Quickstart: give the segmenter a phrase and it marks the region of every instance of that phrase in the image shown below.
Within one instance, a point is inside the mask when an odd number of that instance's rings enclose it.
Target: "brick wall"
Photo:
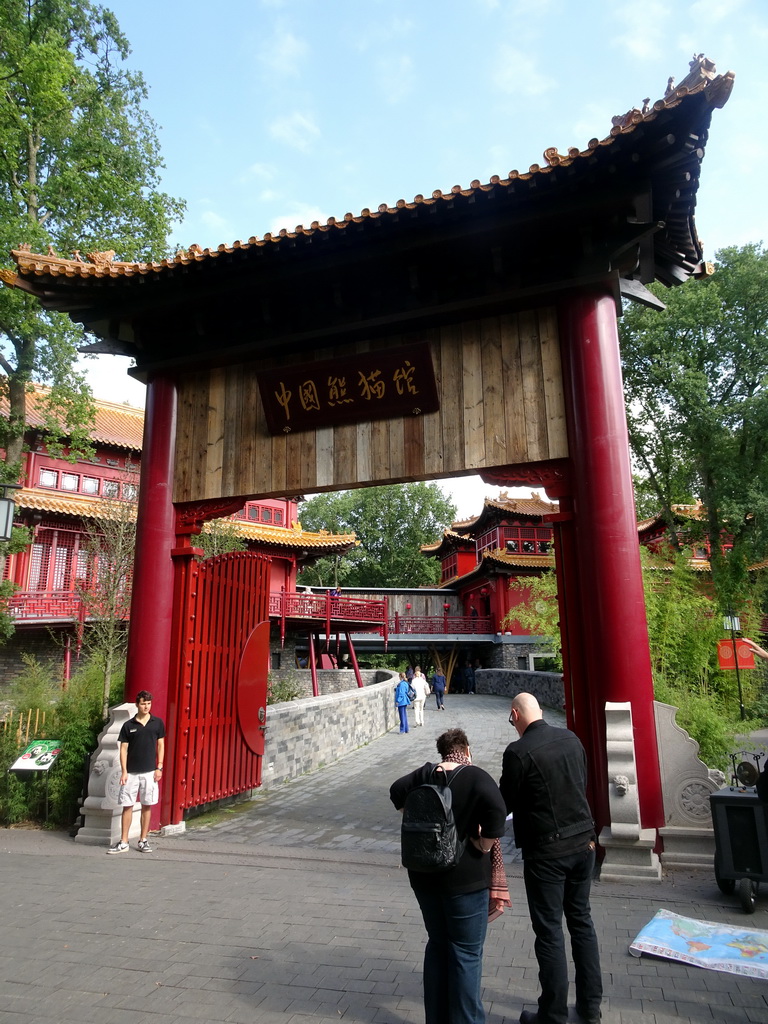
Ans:
[[[393,697],[393,688],[398,674],[376,669],[376,675],[386,678],[360,689],[355,684],[353,689],[271,705],[267,708],[267,732],[261,785],[265,789],[331,762],[382,735],[397,724],[398,719]],[[354,684],[354,673],[340,670],[339,675],[351,676]]]
[[[541,705],[561,710],[564,704],[564,692],[562,675],[558,673],[535,672],[520,670],[488,669],[477,669],[476,674],[476,685],[478,693],[501,695],[511,698],[521,692],[528,692],[534,695]]]
[[[64,680],[64,639],[61,633],[52,635],[46,630],[18,630],[7,642],[0,646],[0,699],[2,693],[25,668],[21,654],[33,655],[40,664],[50,664],[53,668],[55,677]],[[73,669],[75,663],[73,654]]]

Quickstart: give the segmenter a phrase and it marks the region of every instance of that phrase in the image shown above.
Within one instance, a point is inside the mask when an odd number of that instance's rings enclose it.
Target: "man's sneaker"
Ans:
[[[128,852],[129,848],[129,843],[120,841],[107,849],[106,854],[116,854]]]
[[[147,839],[141,840],[137,844],[139,852],[146,853],[153,852],[152,848],[148,840]]]

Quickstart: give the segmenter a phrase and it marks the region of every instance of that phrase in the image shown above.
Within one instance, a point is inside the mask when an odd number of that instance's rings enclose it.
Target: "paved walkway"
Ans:
[[[225,814],[220,824],[189,829],[184,837],[157,840],[155,854],[108,857],[101,848],[80,846],[61,833],[0,829],[0,1024],[180,1024],[191,1021],[241,1024],[328,1024],[332,1021],[422,1024],[420,969],[425,933],[398,859],[398,818],[387,796],[390,780],[433,756],[435,735],[455,724],[469,733],[475,761],[498,777],[502,749],[512,737],[505,698],[460,695],[450,698],[444,714],[428,708],[425,728],[390,733],[332,765],[258,796],[255,801]],[[593,909],[600,939],[606,991],[604,1024],[652,1024],[768,1021],[768,983],[628,954],[628,944],[660,907],[697,919],[768,929],[768,899],[759,897],[757,914],[747,919],[735,898],[722,897],[709,872],[674,873],[660,883],[594,884]],[[537,976],[519,860],[507,858],[514,908],[490,926],[485,955],[484,998],[490,1024],[516,1023],[523,1008],[535,1008]]]

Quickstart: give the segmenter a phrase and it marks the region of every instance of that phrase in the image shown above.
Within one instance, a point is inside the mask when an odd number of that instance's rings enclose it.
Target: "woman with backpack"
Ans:
[[[395,705],[398,711],[400,724],[400,733],[408,733],[409,729],[407,715],[407,709],[411,703],[409,695],[410,686],[403,672],[399,673],[399,681],[396,685],[394,695]]]
[[[437,747],[441,760],[438,764],[429,763],[393,782],[389,795],[396,809],[403,811],[403,861],[423,917],[428,937],[424,958],[424,997],[426,1024],[483,1024],[486,1016],[481,1002],[482,956],[488,921],[511,905],[505,876],[499,839],[505,833],[506,807],[496,784],[489,774],[472,764],[468,738],[462,729],[452,729],[437,737]],[[431,844],[423,839],[430,833],[438,838]]]

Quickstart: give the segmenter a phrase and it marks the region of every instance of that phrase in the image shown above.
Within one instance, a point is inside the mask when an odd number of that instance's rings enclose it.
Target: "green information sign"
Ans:
[[[61,741],[44,739],[31,742],[12,765],[9,770],[13,772],[27,771],[36,771],[45,772],[49,770],[61,752]]]

